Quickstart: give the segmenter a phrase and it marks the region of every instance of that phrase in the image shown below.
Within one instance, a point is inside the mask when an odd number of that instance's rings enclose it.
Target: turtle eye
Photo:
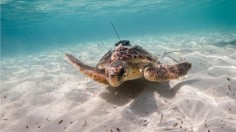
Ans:
[[[119,73],[119,76],[123,76],[125,72],[126,71],[122,68]]]

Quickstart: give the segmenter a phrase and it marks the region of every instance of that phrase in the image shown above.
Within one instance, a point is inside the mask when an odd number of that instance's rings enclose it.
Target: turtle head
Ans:
[[[106,68],[105,72],[107,80],[112,87],[116,87],[120,85],[124,80],[125,82],[126,76],[127,78],[128,68],[126,62],[122,61],[116,61],[112,63],[109,65],[110,66]]]

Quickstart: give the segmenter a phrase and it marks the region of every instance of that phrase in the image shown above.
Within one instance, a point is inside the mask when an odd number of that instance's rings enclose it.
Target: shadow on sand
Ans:
[[[161,83],[151,82],[144,79],[139,79],[137,80],[129,81],[124,83],[120,86],[116,88],[108,87],[106,88],[107,90],[101,93],[99,96],[104,99],[108,102],[118,106],[123,106],[129,103],[129,109],[142,117],[147,116],[152,113],[156,111],[159,111],[160,108],[157,106],[158,102],[155,97],[154,94],[156,92],[161,96],[165,98],[173,98],[181,87],[185,85],[188,85],[196,82],[200,80],[187,80],[179,83],[172,87],[170,86],[169,82],[165,82]]]

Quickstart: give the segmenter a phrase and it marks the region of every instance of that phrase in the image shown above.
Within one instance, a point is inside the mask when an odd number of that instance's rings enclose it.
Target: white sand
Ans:
[[[113,88],[100,84],[89,79],[78,71],[71,65],[66,62],[64,58],[64,52],[72,53],[83,61],[91,65],[95,65],[103,54],[107,52],[113,45],[117,41],[99,42],[99,48],[97,43],[92,43],[88,46],[79,44],[73,47],[58,50],[54,50],[35,55],[31,55],[14,58],[1,59],[1,128],[2,132],[33,132],[37,131],[41,132],[64,131],[72,132],[87,131],[136,131],[158,132],[163,131],[197,131],[201,132],[206,131],[217,132],[229,131],[231,132],[236,131],[236,45],[228,45],[222,46],[222,43],[229,42],[236,38],[236,34],[226,34],[190,35],[176,34],[178,35],[154,36],[145,36],[141,38],[130,38],[133,45],[138,44],[149,50],[154,54],[159,55],[161,62],[171,64],[175,63],[171,58],[167,57],[161,58],[165,50],[169,51],[184,50],[186,51],[172,53],[168,55],[179,61],[179,56],[192,63],[192,68],[187,76],[179,79],[163,83],[155,83],[146,81],[142,79],[128,82],[117,88]],[[219,46],[215,45],[217,42]]]

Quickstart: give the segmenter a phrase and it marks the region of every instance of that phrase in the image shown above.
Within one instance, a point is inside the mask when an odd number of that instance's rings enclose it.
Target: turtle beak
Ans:
[[[110,74],[108,79],[107,77],[109,84],[113,87],[117,87],[123,82],[117,77],[119,76],[111,74],[111,76]]]

